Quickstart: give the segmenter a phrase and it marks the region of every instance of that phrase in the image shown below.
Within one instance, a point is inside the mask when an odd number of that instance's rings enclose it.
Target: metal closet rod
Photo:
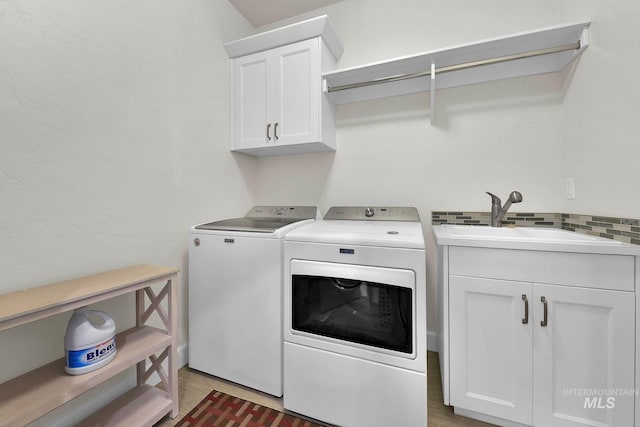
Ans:
[[[441,67],[435,69],[435,75],[439,74],[482,66],[539,56],[573,50],[578,50],[582,47],[579,39],[577,42],[559,46],[497,57],[481,60]],[[347,84],[328,88],[328,92],[333,92],[386,83],[428,76],[431,76],[431,70],[427,71],[386,77],[363,82]]]

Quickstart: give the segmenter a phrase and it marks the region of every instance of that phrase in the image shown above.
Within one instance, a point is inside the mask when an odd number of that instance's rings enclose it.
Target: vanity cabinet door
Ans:
[[[628,394],[634,390],[635,293],[628,292],[534,284],[533,309],[535,319],[534,330],[534,426],[561,426],[574,427],[587,425],[608,426],[634,426],[634,396]],[[542,298],[546,301],[546,326],[542,326],[545,308]],[[624,396],[612,395],[616,390],[626,392]]]
[[[532,283],[450,275],[449,279],[450,319],[450,382],[451,404],[457,407],[525,424],[532,424],[532,332],[533,320],[531,307]]]

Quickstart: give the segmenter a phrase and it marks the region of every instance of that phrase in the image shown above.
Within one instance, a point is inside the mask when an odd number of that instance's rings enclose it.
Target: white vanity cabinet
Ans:
[[[231,58],[231,150],[257,156],[264,156],[335,150],[335,106],[322,91],[322,73],[334,69],[336,58],[342,50],[327,17],[320,17],[312,20],[264,33],[224,45]]]
[[[636,269],[638,262],[631,245],[600,251],[591,246],[579,252],[579,246],[558,244],[555,251],[529,244],[501,249],[500,244],[464,241],[457,247],[455,239],[438,238],[439,227],[434,227],[438,248],[439,347],[445,404],[454,406],[457,413],[501,425],[552,426],[633,426],[635,417],[636,362]]]

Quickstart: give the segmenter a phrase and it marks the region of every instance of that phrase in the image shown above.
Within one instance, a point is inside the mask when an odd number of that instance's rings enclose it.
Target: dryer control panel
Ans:
[[[324,217],[324,220],[345,220],[368,221],[391,221],[420,222],[418,211],[415,207],[331,207]]]

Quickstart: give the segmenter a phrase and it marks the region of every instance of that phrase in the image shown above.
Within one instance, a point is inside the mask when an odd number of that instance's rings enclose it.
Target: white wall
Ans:
[[[571,0],[561,2],[496,0],[489,2],[455,1],[445,2],[410,0],[390,4],[381,0],[347,0],[286,22],[327,12],[344,44],[345,51],[337,66],[341,68],[557,24],[592,19],[590,48],[561,75],[536,76],[438,91],[435,126],[428,126],[429,95],[413,95],[340,106],[338,110],[338,149],[336,153],[260,160],[256,192],[259,202],[275,201],[288,203],[317,201],[323,211],[332,205],[415,205],[420,211],[427,243],[429,301],[435,301],[435,253],[430,227],[431,210],[490,210],[487,190],[503,196],[516,189],[524,194],[524,203],[512,206],[512,211],[562,212],[640,218],[638,159],[640,146],[637,142],[637,102],[640,97],[640,81],[636,76],[640,62],[633,51],[640,43],[640,3],[630,0],[615,2]],[[566,178],[575,177],[576,200],[565,200],[564,185]],[[435,304],[429,303],[428,329],[437,330]],[[291,178],[296,174],[307,174],[308,185]]]
[[[428,300],[435,302],[435,252],[430,227],[432,210],[490,210],[490,198],[484,193],[489,190],[505,198],[512,190],[522,191],[525,202],[512,208],[516,211],[560,212],[564,207],[564,164],[562,156],[564,75],[545,75],[456,88],[439,91],[436,96],[436,119],[434,127],[429,124],[429,94],[412,95],[339,106],[337,110],[337,153],[260,159],[257,166],[260,178],[253,190],[259,203],[318,203],[324,213],[331,205],[408,205],[418,207],[428,247]],[[496,0],[489,2],[404,0],[393,4],[380,0],[347,0],[303,16],[307,17],[328,13],[344,46],[344,55],[339,59],[338,68],[347,67],[557,24],[561,22],[557,2]],[[435,303],[428,303],[428,329],[437,330]]]
[[[638,102],[640,98],[640,80],[638,76],[640,58],[637,54],[637,48],[640,44],[640,3],[632,0],[605,2],[594,0],[567,0],[562,2],[562,18],[568,20],[583,16],[592,18],[590,33],[591,44],[575,68],[563,104],[563,122],[562,145],[566,177],[575,177],[576,200],[566,201],[565,212],[583,213],[634,218],[640,218],[640,197],[637,190],[640,186],[638,128]]]
[[[516,188],[524,194],[524,202],[513,210],[584,213],[640,218],[637,165],[640,152],[634,118],[640,83],[636,78],[640,5],[633,1],[555,0],[427,1],[346,0],[287,22],[328,13],[346,49],[337,66],[346,67],[585,18],[593,18],[591,47],[565,75],[537,76],[439,91],[435,127],[428,124],[429,98],[425,93],[338,107],[338,152],[259,159],[229,154],[228,63],[221,43],[255,32],[226,1],[89,1],[41,2],[6,0],[0,2],[0,293],[140,262],[181,267],[186,285],[187,229],[195,223],[242,214],[253,203],[317,204],[324,213],[331,205],[413,205],[419,209],[428,243],[429,301],[435,301],[435,256],[430,228],[431,210],[489,210],[488,190],[504,196]],[[0,333],[0,381],[61,355],[66,316]],[[131,301],[117,301],[104,308],[125,324],[131,321]],[[180,343],[186,342],[186,286],[182,290]],[[564,199],[564,178],[576,178],[576,201]],[[429,304],[429,330],[436,330],[435,304]]]
[[[127,1],[71,0],[59,2],[4,0],[0,2],[0,294],[142,262],[182,268],[179,342],[185,344],[187,321],[186,257],[188,228],[196,223],[245,213],[253,198],[248,183],[253,179],[253,159],[232,155],[228,150],[229,126],[229,64],[221,42],[245,36],[254,30],[226,1],[193,0],[186,2],[158,0]],[[0,333],[0,382],[40,364],[63,356],[63,334],[69,314]],[[121,298],[101,306],[115,318],[119,331],[133,325],[133,300]]]

